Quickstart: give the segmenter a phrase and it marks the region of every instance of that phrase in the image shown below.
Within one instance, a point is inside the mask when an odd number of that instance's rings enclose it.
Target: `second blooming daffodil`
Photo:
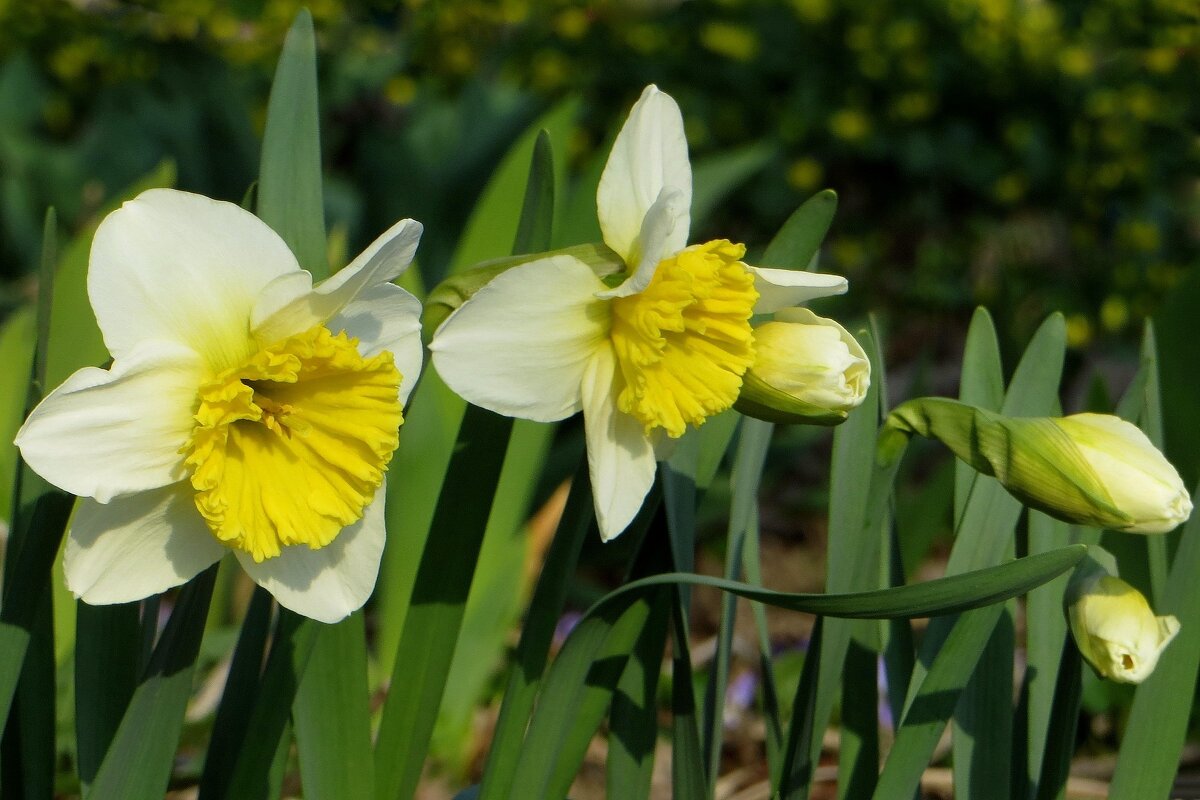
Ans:
[[[604,243],[612,252],[612,274],[600,277],[591,265],[568,253],[550,254],[503,271],[462,304],[439,327],[430,346],[436,368],[448,385],[470,402],[505,415],[549,422],[583,411],[590,472],[600,533],[606,541],[623,532],[650,490],[665,443],[733,405],[755,354],[751,317],[846,291],[847,281],[839,276],[754,267],[743,263],[744,246],[720,239],[688,247],[692,178],[680,111],[672,98],[650,85],[637,101],[617,137],[598,186],[597,210]]]
[[[256,217],[235,205],[164,188],[143,193],[106,218],[95,233],[88,274],[88,295],[113,362],[109,369],[85,368],[72,375],[34,410],[15,440],[26,462],[50,483],[81,497],[67,535],[64,565],[68,587],[86,602],[104,604],[137,600],[183,583],[232,550],[250,576],[288,609],[323,622],[337,621],[363,605],[375,585],[384,542],[384,475],[398,440],[401,410],[421,368],[420,305],[414,297],[389,282],[410,265],[422,228],[411,219],[397,223],[344,269],[316,286],[280,237]]]

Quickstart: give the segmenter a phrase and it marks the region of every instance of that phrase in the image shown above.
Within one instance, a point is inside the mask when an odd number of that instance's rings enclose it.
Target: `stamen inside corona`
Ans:
[[[398,443],[398,428],[402,421],[398,391],[401,378],[388,351],[366,359],[357,351],[357,340],[319,326],[260,350],[239,366],[228,369],[201,388],[192,437],[185,449],[197,507],[218,539],[250,554],[257,562],[280,555],[282,547],[302,544],[316,550],[332,542],[343,528],[360,519],[382,481],[385,469]]]
[[[647,436],[660,426],[671,437],[681,437],[687,425],[700,426],[708,417],[730,408],[738,396],[743,375],[754,360],[753,335],[749,321],[758,296],[752,275],[741,261],[745,246],[720,239],[683,250],[660,263],[650,284],[641,293],[613,300],[611,337],[624,385],[618,396],[618,407],[643,423]]]

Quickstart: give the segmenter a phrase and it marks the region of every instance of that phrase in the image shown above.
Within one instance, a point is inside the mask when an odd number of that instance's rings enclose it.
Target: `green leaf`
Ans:
[[[1012,608],[1001,617],[959,702],[953,730],[953,743],[956,768],[954,774],[955,791],[964,797],[1006,797],[1008,792],[1012,718],[1010,703],[1013,671]],[[1004,378],[997,336],[989,312],[979,307],[973,316],[964,348],[959,401],[990,411],[999,411],[1004,401]],[[962,522],[972,492],[980,476],[968,463],[955,459],[954,521]]]
[[[292,715],[305,797],[316,800],[352,797],[367,798],[374,792],[367,666],[367,650],[363,613],[357,612],[341,622],[317,627],[315,644],[298,686],[292,706]]]
[[[390,690],[383,707],[376,750],[376,794],[377,798],[408,797],[415,791],[444,691],[479,554],[488,525],[513,427],[513,421],[472,406],[464,415],[430,527],[414,582],[394,660]],[[543,197],[553,171],[551,150],[539,133],[540,145],[533,147],[523,208],[538,219],[518,221],[516,246],[539,250],[550,245],[545,239],[552,226],[544,220],[552,214],[553,198]],[[497,203],[490,187],[480,206]],[[525,483],[531,481],[532,468],[524,469]]]
[[[654,605],[671,602],[669,593],[660,590],[656,594],[636,598],[629,604],[611,606],[582,620],[571,633],[551,668],[536,707],[514,777],[510,799],[547,800],[564,797],[593,733],[610,701],[613,692]]]
[[[480,798],[484,800],[506,797],[523,744],[525,729],[547,661],[554,634],[565,604],[568,585],[576,566],[585,536],[592,530],[593,506],[586,459],[575,474],[563,513],[534,591],[503,698],[482,782]]]
[[[820,594],[775,592],[746,584],[708,576],[680,573],[666,573],[635,580],[612,592],[596,603],[588,613],[595,613],[611,604],[617,604],[627,595],[639,593],[657,586],[676,584],[711,587],[734,593],[741,597],[788,610],[851,619],[890,619],[953,615],[994,604],[1022,594],[1064,572],[1079,562],[1087,552],[1084,545],[1072,545],[1044,553],[1013,560],[1001,565],[911,585],[858,592]]]
[[[1110,790],[1112,800],[1132,800],[1168,796],[1186,737],[1191,704],[1180,699],[1193,697],[1200,665],[1200,583],[1195,578],[1200,572],[1200,515],[1194,514],[1184,528],[1161,602],[1155,612],[1161,615],[1174,614],[1180,622],[1180,632],[1163,653],[1155,670],[1136,690]]]
[[[189,582],[180,593],[169,621],[160,638],[146,671],[133,696],[88,794],[89,798],[121,798],[125,800],[157,800],[165,794],[171,774],[187,703],[191,695],[195,666],[217,569],[214,565]]]
[[[461,770],[478,746],[474,737],[476,708],[489,689],[509,648],[510,632],[519,625],[526,578],[525,566],[529,548],[530,532],[526,525],[533,495],[550,447],[555,425],[517,419],[513,427],[487,525],[447,681],[455,690],[444,695],[432,739],[432,751],[452,769]]]
[[[669,601],[655,604],[616,686],[612,701],[609,724],[606,791],[609,797],[633,800],[644,800],[649,798],[657,737],[657,718],[658,714],[656,690],[661,668],[671,610]]]
[[[550,134],[544,129],[540,129],[535,140],[523,204],[512,248],[512,255],[522,255],[540,251],[550,246],[555,198],[554,172]]]
[[[812,630],[794,700],[781,767],[775,782],[780,800],[803,800],[807,795],[807,790],[812,778],[815,763],[812,755],[819,747],[818,739],[823,731],[814,728],[814,716],[817,706],[817,689],[823,637],[824,618],[818,617]]]
[[[872,364],[872,382],[865,400],[834,433],[831,467],[826,590],[837,592],[876,587],[879,570],[880,527],[884,521],[892,492],[892,485],[901,460],[898,454],[891,465],[882,468],[875,460],[876,439],[885,396],[882,388],[884,368],[878,336],[863,330],[858,337]],[[811,724],[816,735],[807,738],[812,748],[805,763],[797,755],[791,756],[794,764],[813,763],[819,758],[823,732],[828,724],[838,697],[844,663],[854,626],[835,618],[823,622],[823,640],[819,655],[817,682]],[[793,784],[791,791],[798,797],[807,792],[807,788]],[[802,770],[799,775],[810,776],[812,770]],[[788,740],[793,742],[797,738],[789,731]]]
[[[218,798],[226,796],[238,755],[246,738],[260,685],[260,676],[270,628],[273,600],[270,594],[260,586],[255,586],[232,657],[228,674],[213,724],[213,731],[206,754],[200,786],[200,796],[206,798]]]
[[[1044,752],[1038,753],[1042,769],[1036,779],[1036,800],[1059,800],[1064,797],[1077,737],[1082,691],[1082,663],[1080,655],[1070,635],[1065,635],[1060,653],[1057,680],[1053,690],[1053,700],[1044,737]]]
[[[593,735],[611,701],[613,692],[654,603],[635,598],[610,613],[603,611],[585,618],[573,629],[547,673],[512,773],[511,785],[504,796],[513,800],[564,797]],[[659,524],[653,537],[646,535],[652,521],[657,521],[661,494],[657,483],[623,536],[641,547],[632,571],[637,574],[651,573],[669,560],[669,546]],[[655,595],[660,602],[678,603],[678,597]]]
[[[328,275],[322,187],[315,42],[311,14],[303,8],[297,15],[286,37],[277,67],[269,99],[262,147],[257,195],[257,215],[282,237],[303,267],[319,280]]]
[[[894,800],[913,797],[918,789],[920,778],[947,723],[953,713],[959,697],[998,620],[1005,610],[1003,605],[996,603],[960,616],[955,620],[932,661],[926,664],[928,672],[908,704],[887,760],[880,775],[874,796],[880,800]]]
[[[77,747],[77,769],[85,795],[101,764],[137,686],[141,667],[140,650],[141,629],[139,621],[140,603],[131,603],[103,606],[93,606],[79,602],[76,621],[77,628],[75,658],[75,728]]]
[[[759,486],[774,425],[757,419],[746,419],[743,424],[731,476],[732,492],[727,538],[725,579],[733,580],[741,575],[744,544],[757,504]],[[715,653],[706,690],[701,729],[710,791],[715,787],[719,769],[724,725],[724,704],[733,638],[733,627],[736,616],[736,595],[727,595],[723,600]]]
[[[513,421],[470,405],[466,411],[431,528],[419,566],[396,657],[389,693],[384,703],[376,748],[376,795],[380,800],[411,796],[415,790],[437,714],[454,649]]]
[[[831,225],[837,206],[837,194],[829,189],[819,192],[799,207],[784,224],[774,238],[762,257],[762,266],[777,268],[811,269],[822,242]]]
[[[990,628],[1000,638],[986,647],[978,678],[966,689],[954,740],[958,768],[955,773],[956,791],[985,796],[1008,796],[1011,774],[1013,712],[1006,699],[1001,707],[995,698],[1011,698],[1012,645],[1008,638],[1012,629],[1012,608],[1001,609],[1002,624],[994,620]],[[994,478],[980,474],[971,484],[969,494],[956,527],[956,539],[945,570],[950,576],[995,564],[1014,553],[1013,532],[1023,508]],[[1066,342],[1065,324],[1060,314],[1050,316],[1038,329],[1018,364],[1000,409],[1008,416],[1047,416],[1055,411]],[[909,688],[910,700],[924,678],[924,670],[949,632],[950,620],[933,621],[928,631]],[[987,384],[996,377],[981,375],[972,383]],[[995,391],[972,389],[982,398]],[[990,345],[980,345],[976,353],[990,351]],[[986,340],[986,331],[979,336]]]
[[[26,306],[16,309],[0,326],[0,520],[12,522],[13,499],[19,455],[13,440],[24,418],[27,392],[36,347],[36,313],[33,307]]]
[[[434,370],[426,370],[415,390],[401,435],[401,440],[390,469],[407,480],[390,482],[386,510],[389,547],[385,550],[380,573],[378,646],[382,671],[390,675],[417,573],[466,403],[451,391]],[[545,237],[550,229],[555,194],[546,198],[545,193],[555,183],[547,177],[554,174],[551,141],[556,136],[566,139],[566,125],[574,108],[564,105],[541,120],[555,133],[547,139],[540,128],[530,129],[512,149],[486,189],[471,219],[466,236],[475,244],[460,244],[459,256],[483,259],[494,258],[510,245],[525,250],[545,250],[550,242]],[[519,443],[511,458],[524,460],[526,447],[534,447],[547,430],[533,423],[518,423],[513,433]],[[518,169],[526,190],[522,209],[535,216],[528,223],[515,218],[510,229],[506,222],[521,184],[514,184],[513,172]],[[508,467],[513,483],[522,484],[530,468],[522,469]],[[505,500],[497,512],[504,516],[509,500]],[[424,325],[431,326],[428,305]],[[484,209],[497,216],[485,216]],[[456,262],[456,268],[467,266]]]
[[[211,794],[201,793],[202,800],[229,798],[236,800],[274,800],[278,795],[278,769],[282,768],[281,758],[285,759],[291,740],[291,713],[298,686],[314,650],[321,623],[300,616],[286,609],[279,610],[270,652],[255,694],[253,707],[246,725],[246,735],[236,752],[236,758],[225,785],[213,784]]]
[[[692,164],[693,180],[693,190],[691,212],[691,230],[704,228],[711,213],[731,194],[753,176],[764,169],[777,152],[776,146],[769,142],[755,142],[733,150],[714,154],[698,160]]]
[[[990,314],[986,308],[980,307],[975,310],[970,324],[964,346],[960,384],[959,400],[964,403],[991,411],[999,411],[1004,401],[1004,377],[997,334]],[[955,460],[954,500],[954,522],[958,522],[961,518],[972,487],[978,474],[969,464]]]
[[[13,488],[13,504],[18,507],[8,551],[17,555],[4,561],[4,606],[0,610],[0,624],[16,622],[17,617],[9,615],[12,604],[23,617],[14,633],[18,643],[10,656],[20,671],[14,694],[0,679],[6,715],[0,751],[10,792],[15,791],[32,800],[51,794],[55,776],[56,671],[52,598],[48,587],[53,559],[63,532],[60,525],[42,532],[38,511],[43,501],[58,493],[23,465]],[[31,410],[43,395],[48,350],[51,303],[57,257],[56,217],[52,208],[46,213],[39,278],[40,288],[37,307],[37,346],[25,389],[26,411]],[[24,556],[32,556],[36,562],[29,573],[19,571]],[[29,595],[18,600],[13,591]],[[31,604],[22,611],[23,600]],[[34,540],[45,536],[45,542]]]
[[[560,103],[534,122],[509,150],[493,174],[471,214],[451,263],[450,272],[455,273],[484,261],[508,254],[521,228],[521,215],[528,203],[519,206],[515,198],[525,195],[533,184],[529,181],[536,143],[544,130],[553,150],[566,154],[571,123],[578,111],[578,100],[569,99]],[[562,198],[562,174],[555,173],[553,198]],[[535,247],[526,245],[521,252],[537,252],[549,249],[550,241],[542,241]],[[542,200],[533,205],[538,208],[554,206],[556,200],[552,199],[548,206]],[[527,229],[543,233],[543,224],[539,222]]]
[[[703,800],[708,794],[695,705],[695,693],[692,683],[693,671],[688,638],[690,634],[680,598],[677,592],[671,602],[673,647],[672,692],[672,763],[673,797],[679,800]]]

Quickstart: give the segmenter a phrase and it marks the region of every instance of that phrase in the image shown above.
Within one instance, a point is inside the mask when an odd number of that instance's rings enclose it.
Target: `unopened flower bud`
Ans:
[[[1111,415],[1084,413],[1061,418],[1027,418],[1007,417],[947,399],[921,398],[901,405],[888,417],[888,428],[938,439],[978,471],[994,476],[1024,504],[1067,522],[1134,533],[1166,533],[1189,518],[1193,505],[1177,471],[1136,426]]]
[[[1175,616],[1155,616],[1144,596],[1132,586],[1119,578],[1098,571],[1086,574],[1072,581],[1068,588],[1066,599],[1068,619],[1073,636],[1082,656],[1102,678],[1124,683],[1140,683],[1153,672],[1161,654],[1179,631],[1180,625]]]
[[[830,319],[819,317],[806,308],[792,308],[777,312],[775,319],[756,328],[754,332],[755,361],[743,377],[743,384],[736,408],[747,415],[774,422],[835,425],[845,420],[851,410],[862,403],[870,383],[870,363],[861,346],[841,325]]]

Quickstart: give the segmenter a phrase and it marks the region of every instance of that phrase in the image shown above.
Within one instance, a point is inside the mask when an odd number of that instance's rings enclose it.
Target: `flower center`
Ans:
[[[216,537],[259,561],[279,555],[283,546],[304,544],[315,550],[329,544],[344,527],[360,519],[380,484],[397,442],[402,416],[398,393],[401,377],[388,351],[367,359],[358,354],[357,340],[318,326],[260,350],[242,364],[226,370],[200,388],[195,428],[185,449],[197,507]]]
[[[752,275],[741,261],[746,248],[725,240],[716,240],[690,247],[659,263],[651,283],[640,293],[613,300],[611,338],[624,385],[618,397],[618,408],[642,422],[648,435],[659,426],[671,437],[681,437],[687,425],[700,426],[706,418],[731,407],[738,395],[743,375],[753,361],[753,333],[749,322],[757,296]]]

